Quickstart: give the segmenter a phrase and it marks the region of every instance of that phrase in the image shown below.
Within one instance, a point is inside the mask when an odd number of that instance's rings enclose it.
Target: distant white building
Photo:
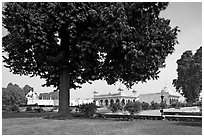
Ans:
[[[38,94],[32,91],[31,91],[26,95],[27,101],[27,105],[32,105],[36,104],[41,105],[48,105],[57,106],[59,102],[58,100],[52,100],[51,98],[49,99],[43,100],[45,99],[39,99],[39,98]]]
[[[52,99],[51,95],[49,98],[43,98],[43,96],[40,100],[38,94],[32,91],[30,91],[26,96],[26,97],[28,101],[27,100],[27,105],[32,105],[36,104],[41,105],[47,105],[58,106],[59,104],[59,99]],[[93,99],[70,99],[70,106],[77,106],[82,104],[91,103],[93,102]]]
[[[184,102],[185,100],[185,99],[181,94],[177,92],[173,92],[171,89],[166,86],[161,90],[161,92],[154,93],[142,94],[139,95],[139,101],[142,102],[146,102],[150,104],[151,102],[160,103],[161,103],[161,95],[163,95],[164,96],[164,100],[162,101],[166,102],[167,105],[169,105],[176,102]]]
[[[137,101],[150,103],[154,101],[156,103],[161,103],[161,95],[165,96],[164,97],[164,103],[165,101],[167,105],[169,105],[176,102],[185,102],[185,98],[179,93],[178,92],[174,92],[169,88],[166,85],[161,91],[161,92],[145,94],[140,94],[139,96],[138,92],[135,91],[134,90],[132,95],[126,95],[123,91],[122,89],[119,89],[117,93],[99,94],[94,94],[94,96],[93,98],[81,99],[70,99],[70,106],[77,106],[83,104],[92,103],[94,102],[98,106],[104,107],[109,106],[113,103],[120,103],[124,105],[129,102],[133,102]],[[57,106],[59,105],[59,101],[58,97],[53,99],[50,95],[50,97],[43,98],[43,97],[39,99],[39,98],[38,94],[32,91],[30,91],[26,96],[26,97],[28,100],[27,104],[30,105],[30,104],[47,105]]]
[[[88,99],[71,99],[70,102],[70,106],[76,106],[84,104],[93,103],[94,100],[92,99],[86,98]]]
[[[120,103],[124,105],[129,102],[134,102],[139,100],[137,92],[133,92],[133,95],[126,95],[123,91],[122,93],[122,89],[121,91],[120,89],[118,93],[112,93],[104,94],[94,95],[94,101],[98,107],[99,106],[104,107],[109,106],[114,103]]]

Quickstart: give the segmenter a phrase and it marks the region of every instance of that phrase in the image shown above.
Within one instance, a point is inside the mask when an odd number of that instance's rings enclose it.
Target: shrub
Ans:
[[[138,101],[134,102],[130,102],[125,105],[124,109],[126,110],[131,114],[137,113],[140,112],[141,108],[140,102]]]
[[[31,106],[27,106],[26,109],[26,111],[32,111],[32,107]]]
[[[153,101],[152,100],[150,107],[152,109],[159,109],[160,108],[160,104]]]
[[[11,110],[12,111],[14,111],[19,112],[20,110],[18,106],[16,105],[12,105]]]
[[[19,106],[14,104],[15,105],[2,105],[2,110],[9,111],[14,111],[19,112],[20,111]]]
[[[192,102],[192,106],[195,106],[202,107],[202,100],[198,100],[200,101],[197,101],[193,103]]]
[[[122,106],[118,103],[114,103],[110,105],[110,110],[113,112],[117,112],[118,110],[122,110]]]
[[[97,109],[97,107],[94,103],[91,103],[87,104],[83,104],[79,106],[79,111],[86,117],[90,117],[94,115]]]
[[[167,108],[168,108],[168,106],[166,102],[167,101],[163,102],[163,103],[164,104],[160,103],[160,108],[164,108],[162,109]]]
[[[178,102],[170,104],[169,108],[170,107],[175,108],[185,107],[187,105],[185,103]]]
[[[4,109],[11,111],[13,110],[17,110],[17,108],[18,106],[26,104],[27,100],[27,99],[22,89],[17,85],[16,84],[14,85],[11,83],[9,83],[7,87],[8,88],[2,88],[2,104],[4,105]]]
[[[150,107],[149,103],[145,102],[142,102],[141,104],[141,108],[142,110],[146,110],[150,109]]]

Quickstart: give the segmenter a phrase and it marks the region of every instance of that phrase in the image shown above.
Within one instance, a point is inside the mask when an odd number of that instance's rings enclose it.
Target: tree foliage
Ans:
[[[79,106],[79,111],[86,117],[90,117],[94,115],[97,109],[97,106],[93,103],[89,103],[87,104],[83,104]]]
[[[134,102],[129,102],[125,105],[124,109],[129,111],[130,114],[139,113],[141,109],[141,103],[138,101]]]
[[[60,102],[64,103],[63,110],[70,103],[64,102],[69,98],[69,94],[64,94],[71,88],[79,88],[81,84],[99,79],[106,80],[108,84],[113,84],[119,80],[129,88],[135,83],[158,78],[159,69],[165,66],[165,58],[174,51],[174,47],[177,42],[178,27],[171,28],[169,19],[159,17],[159,13],[167,8],[168,3],[147,2],[133,3],[124,2],[124,3],[115,2],[101,3],[92,2],[88,3],[85,2],[81,3],[77,2],[49,3],[38,2],[30,3],[23,2],[21,3],[6,3],[3,9],[3,26],[7,29],[9,33],[3,37],[3,51],[9,54],[4,57],[5,66],[11,70],[15,74],[35,76],[39,76],[46,80],[45,86],[52,85],[59,88],[60,92]],[[68,98],[63,98],[67,96]]]
[[[151,102],[150,103],[150,108],[154,110],[155,109],[159,109],[161,106],[161,104],[153,101]]]
[[[178,78],[173,80],[173,84],[176,88],[178,92],[179,92],[186,97],[188,103],[189,102],[194,102],[198,100],[200,93],[202,89],[202,47],[201,47],[196,51],[197,52],[193,55],[192,51],[188,50],[183,53],[180,59],[177,60],[178,67],[177,70]]]
[[[118,111],[118,110],[122,110],[123,109],[121,104],[119,103],[114,103],[110,104],[110,105],[109,109],[114,113]]]
[[[14,74],[34,75],[38,75],[47,80],[46,85],[50,85],[59,86],[59,73],[60,67],[65,64],[69,66],[69,71],[71,75],[71,87],[75,88],[79,84],[92,80],[104,78],[110,85],[120,79],[127,85],[131,86],[133,82],[145,81],[151,78],[157,78],[158,69],[164,66],[165,57],[174,51],[174,46],[177,42],[176,39],[178,28],[176,27],[172,29],[169,25],[170,20],[159,17],[160,11],[166,9],[168,3],[6,3],[3,12],[3,26],[10,32],[3,39],[3,48],[5,52],[10,53],[4,59],[8,67],[12,70]]]
[[[14,84],[11,83],[10,82],[6,88],[2,88],[2,109],[11,110],[12,110],[21,105],[25,105],[27,102],[27,100],[24,93],[24,90],[22,89],[16,84],[12,85]]]
[[[146,110],[150,109],[150,104],[146,102],[142,102],[141,104],[141,108],[142,110]]]

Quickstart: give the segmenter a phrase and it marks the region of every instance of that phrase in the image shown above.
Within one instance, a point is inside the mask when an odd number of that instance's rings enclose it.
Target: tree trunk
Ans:
[[[69,108],[70,98],[70,75],[67,67],[63,67],[65,68],[61,69],[60,76],[59,94],[59,112],[58,112],[60,116],[65,117],[71,117],[70,106]]]

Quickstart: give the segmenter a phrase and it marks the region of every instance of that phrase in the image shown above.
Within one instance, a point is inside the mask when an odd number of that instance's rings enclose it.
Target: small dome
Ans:
[[[133,90],[132,93],[137,93],[137,91],[135,90]]]
[[[161,94],[163,94],[170,91],[167,90],[169,90],[167,86],[166,86],[161,90]]]
[[[97,94],[99,92],[95,91],[94,90],[93,94]]]
[[[168,93],[169,93],[169,95],[179,96],[181,95],[177,92],[174,92],[169,88],[166,86],[161,90],[161,94]]]

